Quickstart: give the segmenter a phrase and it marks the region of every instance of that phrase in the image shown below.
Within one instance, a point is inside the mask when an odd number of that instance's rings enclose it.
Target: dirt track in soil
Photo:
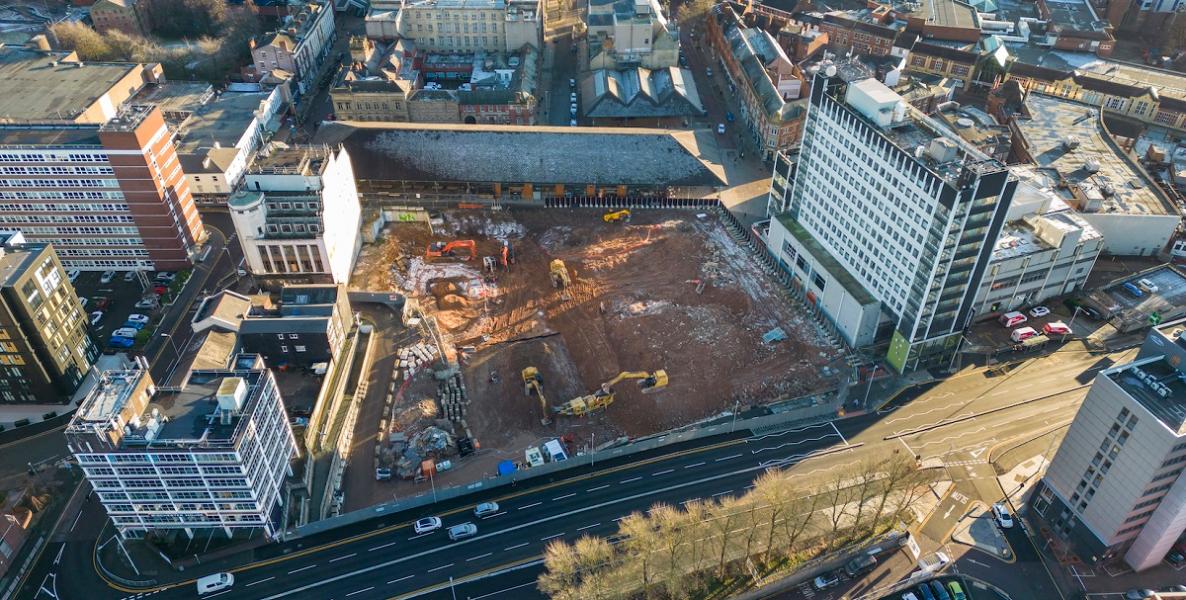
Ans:
[[[450,211],[433,236],[423,222],[390,225],[383,245],[369,246],[354,283],[369,289],[400,289],[418,298],[436,315],[446,336],[456,345],[473,345],[478,350],[463,363],[471,401],[468,422],[484,448],[517,451],[505,446],[569,433],[579,447],[595,435],[598,443],[619,435],[639,436],[681,425],[733,408],[811,392],[823,385],[818,371],[838,355],[821,342],[811,322],[797,315],[752,258],[727,235],[713,215],[701,217],[685,212],[636,211],[628,224],[604,224],[599,210]],[[409,280],[405,271],[392,278],[387,267],[394,261],[406,269],[432,240],[476,239],[480,256],[496,255],[503,238],[511,241],[518,261],[508,271],[495,273],[493,281],[481,282],[481,258],[464,264],[472,270],[467,306],[442,311],[424,287],[424,272]],[[617,401],[605,413],[582,419],[560,418],[541,426],[539,401],[524,394],[519,372],[529,364],[541,369],[548,401],[555,406],[593,389],[622,370],[667,370],[671,383],[666,389],[644,396],[630,381],[617,385]],[[552,289],[547,264],[554,258],[565,260],[574,282],[567,291]],[[774,327],[782,327],[790,338],[774,347],[763,343],[760,336]],[[706,283],[702,293],[696,293],[697,281]]]

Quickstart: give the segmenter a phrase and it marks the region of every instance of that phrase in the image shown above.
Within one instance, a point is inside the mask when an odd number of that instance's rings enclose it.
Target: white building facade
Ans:
[[[66,431],[69,447],[121,536],[138,538],[151,531],[183,529],[191,538],[198,529],[221,529],[229,538],[236,530],[261,529],[271,538],[277,533],[273,510],[284,503],[281,494],[290,463],[298,450],[274,376],[257,357],[237,356],[235,369],[192,372],[189,382],[180,392],[158,392],[143,360],[132,370],[103,372],[99,385],[84,399]]]
[[[325,147],[296,147],[274,152],[256,163],[245,176],[243,188],[231,197],[228,203],[237,234],[243,247],[247,270],[256,276],[322,276],[334,283],[348,283],[361,243],[360,229],[361,209],[350,158],[343,147],[336,150]]]
[[[803,142],[794,168],[781,167],[774,188],[785,190],[782,199],[771,198],[770,205],[786,211],[771,221],[768,246],[797,284],[805,298],[823,310],[849,344],[860,346],[870,339],[892,338],[887,362],[900,372],[944,364],[953,356],[975,311],[975,296],[991,258],[993,243],[1002,229],[1017,181],[1002,164],[989,158],[914,109],[883,84],[871,78],[851,82],[822,73],[813,84]],[[836,282],[844,291],[829,302],[820,301],[834,296],[828,281]],[[879,315],[870,307],[880,305]]]
[[[538,50],[541,46],[543,17],[539,0],[387,0],[373,3],[367,17],[367,34],[370,38],[389,40],[400,38],[413,40],[417,48],[433,52],[517,52],[525,45],[531,45]]]

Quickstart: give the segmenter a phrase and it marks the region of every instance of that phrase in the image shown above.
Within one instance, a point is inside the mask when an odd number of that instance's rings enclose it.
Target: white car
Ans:
[[[578,99],[576,94],[577,93],[574,92],[570,93],[570,102],[572,103],[576,103]]]
[[[475,516],[480,518],[495,514],[499,511],[499,505],[494,502],[485,502],[479,504],[475,507],[474,514]]]
[[[115,271],[104,271],[99,280],[101,284],[107,284],[112,282],[115,276]]]
[[[429,82],[424,85],[424,89],[429,90],[441,90],[442,86],[438,83],[433,82]]]
[[[71,283],[74,283],[78,279],[81,274],[80,270],[75,269],[68,271],[68,278]]]
[[[1040,318],[1049,315],[1051,311],[1047,307],[1043,306],[1035,306],[1029,311],[1029,315],[1034,318]]]
[[[1007,507],[1002,503],[995,503],[991,508],[994,518],[999,526],[1004,529],[1012,528],[1014,523],[1012,517],[1009,512]]]
[[[725,134],[726,130],[725,126],[723,123],[719,123],[717,127],[717,133],[721,135]]]
[[[453,526],[448,529],[448,535],[451,541],[455,541],[466,538],[471,537],[477,533],[477,526],[471,523],[465,523]]]
[[[706,73],[707,77],[712,77],[712,71],[711,67],[707,67],[706,69]]]
[[[90,313],[90,322],[92,326],[96,326],[102,319],[104,315],[104,311],[94,311]]]
[[[458,88],[459,91],[472,91],[472,85],[469,83],[462,83]]]
[[[228,589],[232,587],[234,583],[234,578],[233,574],[224,572],[210,575],[197,579],[196,583],[199,596]]]
[[[569,84],[570,88],[574,88],[576,87],[576,83],[575,79],[570,78],[569,80]]]
[[[839,577],[834,573],[829,573],[816,577],[813,581],[814,588],[821,591],[839,585]]]
[[[418,519],[414,524],[414,530],[416,534],[425,534],[436,530],[442,527],[442,522],[440,518],[435,516]]]
[[[141,309],[153,309],[157,307],[158,301],[154,299],[150,298],[146,298],[139,301],[134,305],[134,308]]]
[[[145,325],[149,323],[149,317],[145,315],[141,314],[132,314],[127,317],[126,321],[133,323],[145,324]]]
[[[155,275],[155,280],[159,282],[172,283],[176,278],[176,273],[172,272],[160,272]]]
[[[570,126],[574,127],[578,126],[578,123],[576,119],[570,119]]]
[[[578,111],[578,109],[577,104],[573,103],[571,104],[570,105],[570,113],[572,116],[576,116]]]
[[[136,271],[126,271],[123,277],[123,281],[128,282],[133,281],[136,277]]]
[[[137,329],[129,327],[122,327],[116,330],[111,334],[115,337],[135,338],[139,332]]]

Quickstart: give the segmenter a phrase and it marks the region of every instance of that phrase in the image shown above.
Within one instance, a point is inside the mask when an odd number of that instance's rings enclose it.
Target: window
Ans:
[[[288,352],[288,346],[284,345],[280,345],[280,351],[286,353]]]
[[[824,289],[826,283],[822,276],[817,273],[814,273],[812,279],[814,286],[822,292]]]
[[[293,348],[295,348],[296,352],[306,352],[306,346],[302,345],[297,345]]]
[[[299,339],[299,334],[289,334],[288,337],[289,339],[294,340]]]

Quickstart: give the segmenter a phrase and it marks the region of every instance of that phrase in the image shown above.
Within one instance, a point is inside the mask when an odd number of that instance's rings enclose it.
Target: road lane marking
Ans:
[[[431,533],[433,532],[425,532],[427,533],[417,534],[406,539],[410,540],[408,541],[413,540],[433,534]]]
[[[588,489],[587,492],[591,492],[605,489],[610,487],[609,483],[605,485],[603,485]]]
[[[729,456],[717,458],[718,459],[714,459],[714,462],[718,462],[739,458],[743,455],[739,454],[735,454]]]
[[[712,495],[712,497],[716,497],[728,494],[730,494],[734,491],[731,489],[729,490],[723,491]]]
[[[389,547],[395,545],[396,542],[389,542],[391,543],[384,544],[370,548],[368,549],[368,553],[369,552]]]
[[[352,553],[350,554],[334,558],[329,560],[330,563],[335,562],[341,560],[343,560],[356,556],[357,553]]]
[[[639,477],[635,477],[620,481],[619,483],[623,483],[622,484],[634,482],[641,480],[642,478],[640,475]]]
[[[613,519],[614,522],[618,522],[627,517],[625,516],[620,516],[622,517],[617,517]]]
[[[563,536],[566,533],[563,532],[556,534],[545,537],[540,539],[540,541],[545,541]]]
[[[529,504],[518,508],[518,510],[522,510],[533,507],[538,506],[542,504],[542,502],[534,502],[536,503]]]
[[[667,474],[674,472],[674,469],[667,469],[657,472],[653,473],[652,476],[659,476]]]
[[[306,570],[314,568],[318,565],[315,565],[317,564],[311,565],[290,571],[288,571],[288,574],[292,574]]]
[[[755,450],[751,450],[751,454],[756,454],[767,451],[773,451],[780,450],[787,447],[800,445],[806,443],[818,442],[832,437],[833,433],[827,433],[825,435],[813,438],[806,438],[790,442],[786,442],[777,446],[769,447],[765,447]]]
[[[511,546],[504,548],[504,551],[507,551],[527,546],[530,543],[526,542],[523,542],[525,543],[522,543]]]
[[[553,500],[551,501],[557,501],[573,497],[577,495],[576,493],[572,493],[564,495],[551,499]]]
[[[492,518],[503,515],[507,514],[506,513],[505,511],[502,511],[497,513],[481,517],[484,520]]]
[[[695,468],[696,467],[703,466],[707,463],[703,461],[695,463],[691,464],[690,464],[683,467],[685,469]]]
[[[466,559],[467,562],[473,561],[492,556],[493,552],[489,552],[484,554]]]
[[[447,568],[448,568],[454,565],[454,563],[450,563],[445,565],[444,565],[430,569],[427,569],[429,573]]]
[[[904,437],[898,437],[899,441],[904,445],[912,457],[913,456],[917,456],[917,455],[914,450],[910,448],[910,447],[906,442]]]
[[[346,594],[346,597],[352,596],[358,594],[370,591],[374,589],[374,586],[372,586],[364,589],[362,589],[352,592]]]
[[[701,500],[699,497],[694,497],[680,502],[681,505],[685,505],[686,506],[687,504]]]
[[[529,586],[537,585],[537,582],[533,581],[526,583],[478,596],[472,597],[466,597],[470,600],[478,600],[502,594],[506,592]]]
[[[392,584],[409,579],[415,576],[416,575],[408,575],[403,577],[389,581],[387,583],[388,585]]]
[[[268,577],[264,579],[259,580],[246,584],[245,588],[246,587],[252,586],[258,584],[273,580],[276,577],[272,576],[272,577]]]
[[[582,531],[584,530],[593,528],[601,525],[601,523],[596,523],[594,524],[593,524],[578,528],[576,531]]]
[[[829,421],[830,426],[831,425],[837,436],[839,436],[844,444],[848,446],[849,444],[844,436],[843,436],[834,423],[834,421]]]

